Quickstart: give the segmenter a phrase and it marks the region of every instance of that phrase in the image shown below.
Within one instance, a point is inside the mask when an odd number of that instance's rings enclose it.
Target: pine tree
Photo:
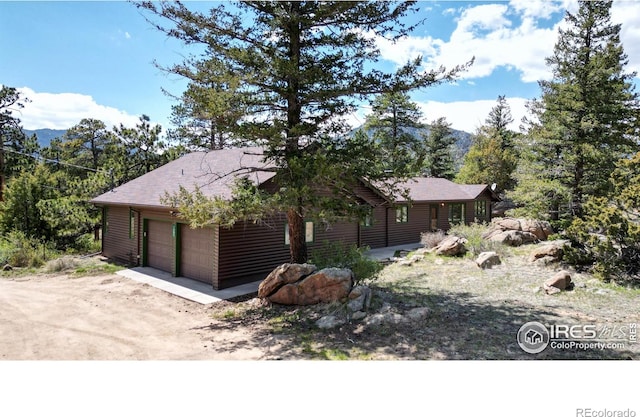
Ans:
[[[234,136],[232,132],[238,129],[238,124],[247,110],[243,103],[242,96],[239,92],[240,86],[240,77],[231,72],[220,62],[214,59],[185,64],[172,66],[170,70],[190,80],[187,89],[179,99],[179,104],[172,106],[171,122],[178,127],[169,131],[169,136],[189,149],[208,150],[221,149],[242,143],[241,139]]]
[[[416,12],[416,2],[270,1],[250,1],[219,4],[206,13],[191,11],[182,3],[145,1],[137,5],[158,17],[167,19],[167,26],[156,24],[157,28],[184,42],[204,45],[206,49],[204,60],[214,60],[226,66],[222,73],[238,76],[240,80],[238,92],[246,109],[242,122],[228,128],[232,134],[265,147],[264,158],[275,165],[278,190],[264,207],[279,206],[286,214],[289,229],[291,262],[305,262],[307,258],[304,228],[305,218],[347,214],[358,206],[358,197],[352,193],[354,179],[365,177],[372,181],[384,179],[395,174],[401,179],[403,172],[387,172],[376,154],[376,146],[361,135],[347,140],[348,126],[344,117],[355,111],[360,100],[382,93],[410,91],[453,79],[464,67],[426,71],[422,67],[422,58],[414,59],[390,75],[369,67],[381,56],[373,35],[396,39],[411,32],[415,27],[408,27],[401,21],[407,14]],[[319,188],[332,191],[323,195],[313,192]]]
[[[412,102],[407,92],[392,92],[377,96],[372,104],[372,112],[367,116],[364,127],[367,132],[371,132],[373,138],[379,146],[380,152],[379,157],[387,169],[396,172],[400,170],[405,170],[409,173],[419,174],[423,165],[427,153],[419,130],[425,126],[420,121],[422,114],[416,103]]]
[[[508,124],[512,122],[510,109],[503,95],[499,96],[496,104],[485,120],[485,124],[479,128],[472,138],[472,144],[464,159],[463,164],[456,178],[458,183],[491,184],[495,183],[499,192],[511,189],[514,185],[513,174],[517,164],[517,158],[513,142],[516,134],[507,128]]]
[[[427,157],[425,165],[425,173],[431,177],[445,178],[450,180],[455,177],[455,171],[452,146],[457,139],[452,135],[451,124],[446,121],[446,118],[442,117],[430,124],[430,130],[426,140]]]
[[[539,82],[542,92],[541,98],[530,104],[535,122],[530,126],[527,152],[531,155],[531,161],[550,182],[558,184],[569,193],[551,194],[542,192],[537,198],[547,202],[547,209],[552,219],[583,215],[582,206],[587,196],[605,196],[610,188],[608,180],[618,160],[626,155],[634,154],[638,147],[638,98],[631,81],[635,74],[623,72],[628,61],[620,40],[620,25],[613,25],[610,20],[611,1],[580,1],[578,12],[566,14],[567,30],[561,30],[552,56],[545,60],[554,72],[552,80]],[[514,198],[520,203],[525,202],[518,197],[522,189],[530,189],[532,178],[523,175]]]

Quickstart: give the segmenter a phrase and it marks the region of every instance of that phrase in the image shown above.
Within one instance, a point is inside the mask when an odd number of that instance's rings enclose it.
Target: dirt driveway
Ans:
[[[212,308],[191,302],[149,286],[112,274],[76,278],[65,275],[47,275],[0,279],[0,360],[114,360],[215,359],[249,360],[270,359],[277,349],[277,342],[267,334],[257,335],[253,328],[217,326],[212,316]]]

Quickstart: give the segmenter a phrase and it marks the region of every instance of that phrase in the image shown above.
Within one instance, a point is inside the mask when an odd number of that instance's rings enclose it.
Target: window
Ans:
[[[308,243],[313,243],[315,238],[314,233],[314,223],[310,221],[306,222],[305,223],[305,242]],[[288,223],[286,223],[285,226],[285,245],[290,245],[289,227]]]
[[[408,221],[408,206],[401,206],[396,208],[396,223],[407,223]]]
[[[449,205],[449,222],[451,225],[462,224],[465,218],[465,211],[463,203],[453,203]]]
[[[373,221],[372,210],[369,210],[362,219],[361,218],[360,225],[363,227],[370,227],[373,225]]]
[[[478,219],[486,219],[487,215],[487,206],[486,201],[482,200],[480,201],[476,201],[475,204],[475,217]]]
[[[135,237],[135,211],[130,208],[129,211],[129,238],[132,239]]]

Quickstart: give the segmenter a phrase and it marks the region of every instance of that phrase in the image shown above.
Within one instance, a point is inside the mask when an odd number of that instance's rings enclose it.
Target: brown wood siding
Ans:
[[[148,256],[147,261],[148,266],[164,271],[173,272],[174,259],[174,240],[172,234],[173,223],[157,220],[148,220],[147,243],[147,252]]]
[[[191,229],[187,224],[180,224],[181,231],[180,234],[181,243],[180,266],[180,276],[181,276],[212,284],[214,259],[214,233],[213,228],[203,228]]]
[[[378,248],[386,246],[386,239],[387,221],[386,217],[387,209],[386,207],[377,207],[372,210],[372,225],[367,227],[361,226],[361,233],[360,246],[368,246],[371,248]]]
[[[283,215],[268,221],[267,225],[257,225],[249,223],[239,223],[230,229],[220,228],[219,236],[218,288],[224,288],[265,278],[275,267],[290,260],[289,249],[284,243],[284,229],[286,222]]]
[[[139,227],[139,217],[136,212],[135,224],[136,232],[132,239],[130,238],[129,231],[130,211],[128,207],[118,206],[108,206],[106,209],[106,231],[103,231],[103,255],[116,261],[131,266],[137,265],[138,261],[138,237],[140,236]]]
[[[388,215],[388,246],[392,246],[410,243],[415,243],[420,242],[421,233],[429,230],[429,203],[416,203],[408,209],[408,223],[400,223],[396,222],[396,208],[390,208]]]

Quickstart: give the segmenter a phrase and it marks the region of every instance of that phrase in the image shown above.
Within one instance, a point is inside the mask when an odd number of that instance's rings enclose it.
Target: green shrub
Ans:
[[[39,267],[44,264],[48,256],[55,254],[55,252],[51,246],[40,242],[36,239],[27,237],[23,232],[17,231],[13,231],[0,239],[0,265],[8,264],[14,267]]]
[[[370,249],[367,247],[359,247],[355,244],[347,245],[341,242],[324,242],[323,246],[313,251],[308,262],[315,265],[320,269],[332,267],[341,268],[348,268],[352,270],[354,274],[356,283],[362,281],[375,278],[378,273],[384,267],[377,261],[369,258],[364,254]]]
[[[487,224],[473,223],[469,225],[462,225],[462,224],[453,226],[448,232],[448,234],[464,238],[469,242],[465,245],[470,255],[476,256],[483,252],[492,251],[501,252],[502,245],[498,243],[483,239],[482,234],[488,230]]]

